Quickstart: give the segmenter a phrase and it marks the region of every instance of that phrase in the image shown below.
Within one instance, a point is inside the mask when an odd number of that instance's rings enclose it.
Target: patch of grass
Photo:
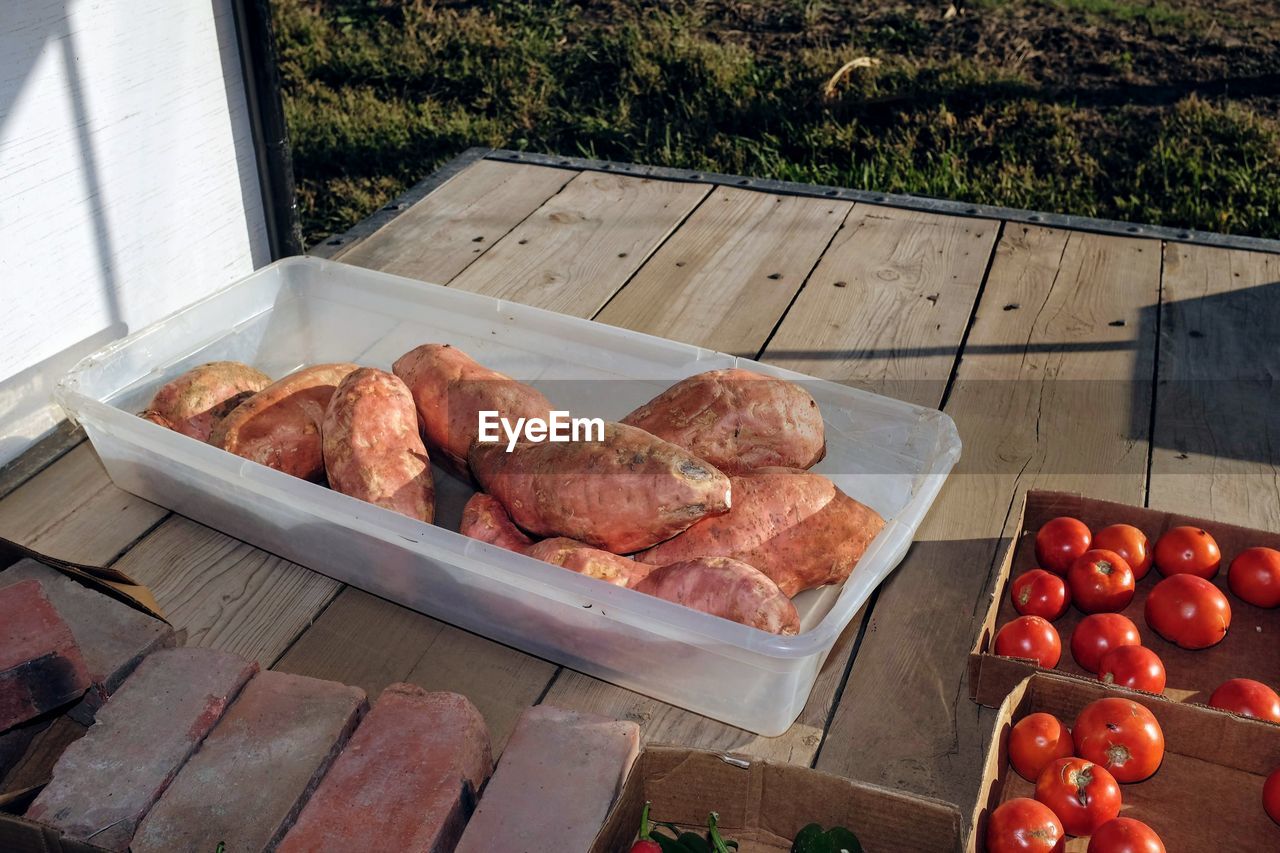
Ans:
[[[1065,11],[1084,15],[1095,19],[1127,23],[1138,21],[1144,22],[1154,28],[1175,29],[1186,27],[1192,16],[1185,10],[1174,8],[1162,2],[1142,2],[1142,0],[1050,0],[1051,4]]]
[[[1099,107],[1057,100],[1029,71],[986,34],[995,17],[1027,14],[1023,4],[1008,4],[960,21],[967,30],[951,31],[932,0],[840,18],[844,7],[805,0],[752,0],[750,12],[775,30],[745,37],[704,0],[587,2],[511,0],[488,4],[379,0],[276,0],[275,20],[305,235],[311,243],[349,226],[470,145],[506,147],[951,198],[961,200],[1226,231],[1280,236],[1280,122],[1266,110],[1190,97],[1171,105]],[[1105,0],[1044,0],[1090,15],[1154,15],[1165,6]],[[858,56],[872,56],[878,64],[854,69],[827,87],[837,69]],[[1111,63],[1132,67],[1137,46],[1130,39]],[[937,50],[943,36],[956,39],[956,50]]]

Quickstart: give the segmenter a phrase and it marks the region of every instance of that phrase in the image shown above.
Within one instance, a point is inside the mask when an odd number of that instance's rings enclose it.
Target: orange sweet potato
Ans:
[[[266,387],[235,408],[214,429],[210,442],[238,455],[304,479],[319,481],[325,474],[321,434],[321,428],[326,408],[339,383],[358,366],[351,364],[324,364],[301,369]]]
[[[349,373],[338,386],[327,406],[321,430],[324,465],[330,487],[343,493],[422,521],[431,522],[434,517],[434,488],[428,455],[419,433],[417,416],[411,394],[402,381],[390,373],[372,368],[360,368]]]
[[[545,396],[535,389],[479,364],[462,351],[449,345],[424,344],[400,357],[393,365],[393,372],[405,382],[412,392],[426,443],[439,462],[447,462],[457,472],[465,474],[469,449],[478,437],[478,411],[492,410],[513,421],[518,418],[547,418],[551,405]]]
[[[578,541],[563,537],[556,537],[536,542],[524,550],[525,555],[619,586],[631,586],[653,571],[654,567],[636,562],[630,558],[595,548]]]
[[[677,536],[635,556],[637,560],[659,566],[702,556],[728,556],[742,561],[767,574],[788,597],[807,589],[842,581],[847,578],[873,538],[884,527],[884,520],[874,511],[841,492],[831,481],[820,475],[795,469],[767,468],[733,478],[733,507],[727,514],[703,519]]]
[[[208,441],[217,423],[248,397],[271,384],[269,376],[247,365],[232,361],[220,361],[203,364],[162,385],[141,417],[202,441]]]
[[[633,584],[633,589],[691,608],[776,634],[791,635],[798,633],[800,624],[799,616],[793,603],[768,576],[746,563],[727,557],[702,557],[658,567]]]
[[[796,383],[735,368],[704,372],[681,381],[623,418],[622,422],[642,429],[684,448],[731,475],[765,467],[810,468],[825,455],[824,423],[816,402],[807,391]]]
[[[500,500],[520,528],[541,536],[565,536],[614,553],[632,553],[667,539],[705,517],[727,511],[730,502],[729,478],[713,466],[678,447],[637,428],[615,423],[606,423],[602,441],[519,443],[509,453],[504,443],[475,443],[470,454],[471,470],[486,492]]]
[[[514,552],[522,553],[535,542],[514,524],[506,510],[496,498],[482,492],[477,492],[468,501],[464,507],[459,532],[474,539],[489,543]]]

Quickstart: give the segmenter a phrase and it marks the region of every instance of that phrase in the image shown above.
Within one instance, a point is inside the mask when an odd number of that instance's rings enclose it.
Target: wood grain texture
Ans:
[[[174,628],[186,632],[186,645],[228,650],[255,660],[265,668],[275,661],[341,588],[338,582],[175,514],[120,559],[114,566],[150,588]]]
[[[783,196],[718,186],[595,319],[613,325],[687,342],[753,359],[851,209],[850,202]]]
[[[85,441],[0,501],[0,535],[52,556],[71,561],[101,565],[109,564],[167,515],[168,511],[115,487],[90,444]]]
[[[569,170],[482,160],[473,164],[365,240],[334,255],[335,260],[442,284],[450,281],[525,218],[554,195],[578,173]]]
[[[450,283],[454,287],[581,317],[593,317],[710,190],[706,185],[672,182],[594,172],[582,172]]]
[[[965,662],[977,626],[988,608],[990,575],[1028,487],[1080,490],[1096,497],[1140,503],[1146,486],[1146,425],[1150,410],[1155,331],[1139,319],[1159,298],[1160,246],[1156,242],[1010,225],[1004,230],[946,407],[965,441],[964,454],[903,563],[882,588],[816,764],[819,769],[939,797],[958,804],[966,815],[974,804],[993,715],[969,701]]]
[[[929,347],[939,353],[930,357],[941,369],[942,351],[950,352],[942,378],[949,374],[994,242],[994,223],[972,232],[972,221],[908,212],[888,211],[893,220],[883,219],[885,209],[875,208],[876,217],[862,217],[875,223],[892,222],[894,233],[915,245],[904,254],[900,244],[877,233],[877,238],[855,244],[844,235],[853,225],[838,234],[805,287],[806,293],[824,268],[832,269],[831,254],[840,243],[844,268],[855,263],[868,270],[906,267],[908,257],[921,257],[914,263],[911,288],[932,293],[950,288],[970,295],[966,298],[950,298],[929,304],[931,323],[901,323],[895,326],[897,344],[903,351]],[[729,749],[749,755],[802,764],[813,762],[834,701],[842,682],[864,612],[857,614],[829,656],[799,719],[787,732],[776,738],[764,738],[564,669],[548,692],[545,702],[637,720],[647,741],[713,749]],[[826,308],[848,319],[848,327],[839,331],[838,344],[818,330],[806,337],[816,345],[868,349],[883,332],[860,319],[885,297],[868,281],[833,300],[821,299]],[[854,362],[843,358],[810,358],[807,366],[814,375],[837,381],[855,381],[863,376]],[[785,350],[781,361],[776,357],[777,336],[765,348],[763,359],[790,366]],[[766,339],[741,339],[748,349],[760,349]],[[708,345],[692,327],[686,339],[693,344]],[[679,239],[682,232],[700,221],[696,213],[667,245]],[[930,246],[942,247],[944,263],[935,262]],[[930,405],[938,405],[943,389],[939,382]],[[714,324],[707,324],[705,335],[718,334]],[[793,308],[783,321],[783,328],[792,323]],[[824,329],[831,317],[823,314],[821,324]],[[797,338],[805,331],[792,325]],[[690,286],[697,283],[696,275],[689,279]]]
[[[967,327],[1000,224],[986,220],[952,217],[857,204],[796,299],[768,346],[765,359],[784,367],[931,406],[937,406],[953,367],[956,349]]]
[[[1161,307],[1159,366],[1148,503],[1154,508],[1214,518],[1253,527],[1280,531],[1280,406],[1276,405],[1280,380],[1280,347],[1276,346],[1280,319],[1280,255],[1176,244],[1166,246]]]

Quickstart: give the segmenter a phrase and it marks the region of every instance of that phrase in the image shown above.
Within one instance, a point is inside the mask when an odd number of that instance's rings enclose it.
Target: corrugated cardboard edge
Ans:
[[[807,822],[825,820],[817,807],[825,797],[829,814],[837,810],[848,816],[843,821],[860,836],[869,851],[903,851],[907,853],[954,853],[962,842],[960,812],[954,805],[828,774],[795,765],[757,760],[743,756],[669,746],[647,746],[633,766],[620,795],[591,847],[591,853],[615,853],[628,849],[636,835],[644,799],[652,799],[655,816],[664,819],[683,810],[689,820],[675,822],[696,825],[714,808],[727,830],[748,833],[756,841],[786,849],[796,831]]]
[[[1262,777],[1280,765],[1280,725],[1217,711],[1197,704],[1181,702],[1153,694],[1138,693],[1063,673],[1040,672],[1020,681],[1000,703],[964,853],[978,853],[986,847],[978,841],[985,838],[988,817],[1011,771],[1008,763],[1007,736],[1015,717],[1019,718],[1032,708],[1046,706],[1045,698],[1071,693],[1080,707],[1092,701],[1109,696],[1134,697],[1154,713],[1166,735],[1166,749],[1209,763],[1235,767]]]
[[[1086,502],[1095,508],[1113,508],[1121,515],[1140,510],[1160,516],[1166,525],[1171,521],[1223,531],[1272,537],[1276,534],[1225,522],[1183,515],[1158,509],[1084,497],[1077,493],[1039,490],[1029,490],[1024,497],[1014,534],[1007,545],[997,573],[986,616],[978,630],[969,657],[969,699],[987,707],[997,708],[1002,706],[1003,701],[1020,682],[1034,674],[1048,674],[1092,685],[1097,680],[1072,672],[1042,669],[1033,660],[996,656],[990,652],[1002,601],[1012,570],[1014,559],[1028,514],[1028,508],[1034,504],[1038,513],[1073,516],[1081,514],[1081,505]],[[1153,694],[1117,686],[1120,695],[1130,695],[1137,699],[1150,698]],[[1206,708],[1202,703],[1184,703]],[[1071,654],[1064,648],[1064,654]]]
[[[153,594],[148,587],[137,582],[128,575],[113,568],[93,566],[71,562],[52,557],[4,537],[0,537],[0,567],[6,567],[23,558],[32,558],[61,572],[113,598],[162,621],[167,622]]]

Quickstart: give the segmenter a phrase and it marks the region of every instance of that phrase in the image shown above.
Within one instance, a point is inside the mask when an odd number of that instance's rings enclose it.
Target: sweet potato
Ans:
[[[372,368],[360,368],[349,373],[338,386],[327,406],[321,430],[324,465],[330,487],[345,494],[429,523],[434,519],[434,487],[428,454],[419,433],[417,416],[411,394],[402,381],[390,373]]]
[[[472,538],[518,553],[522,553],[535,542],[514,524],[506,510],[496,498],[482,492],[477,492],[468,501],[464,507],[459,532]]]
[[[484,489],[504,504],[517,526],[540,536],[565,536],[614,553],[632,553],[667,539],[704,517],[727,511],[730,499],[729,478],[714,467],[678,447],[637,428],[615,423],[606,423],[602,441],[519,443],[509,453],[504,443],[475,443],[470,454],[471,470]]]
[[[423,344],[402,356],[393,364],[393,371],[411,390],[417,409],[425,441],[437,460],[448,464],[456,472],[465,474],[469,449],[478,437],[478,413],[482,410],[492,410],[513,421],[518,418],[547,418],[552,405],[545,396],[535,389],[479,364],[462,351],[449,345]]]
[[[322,446],[321,428],[326,408],[339,383],[358,366],[351,364],[322,364],[299,370],[261,390],[235,408],[215,427],[210,441],[228,451],[300,478],[319,481],[325,474]]]
[[[731,475],[765,467],[810,468],[825,455],[824,423],[816,402],[806,390],[793,382],[735,368],[704,372],[681,381],[621,420],[684,448]]]
[[[208,441],[217,423],[248,397],[272,384],[269,376],[247,365],[232,360],[207,363],[194,368],[165,384],[158,390],[141,416],[154,422],[201,441]]]
[[[870,542],[884,526],[884,520],[874,511],[843,493],[826,477],[797,469],[769,468],[732,478],[733,506],[729,513],[704,519],[675,537],[635,556],[639,561],[661,566],[701,556],[728,556],[742,561],[767,574],[788,597],[810,588],[846,580]]]
[[[525,555],[619,586],[632,586],[653,571],[655,567],[639,563],[627,557],[595,548],[578,541],[563,537],[556,537],[536,542],[524,550]]]
[[[633,585],[636,590],[701,611],[776,634],[793,635],[799,632],[799,616],[793,603],[768,576],[746,563],[727,557],[703,557],[657,567]]]

